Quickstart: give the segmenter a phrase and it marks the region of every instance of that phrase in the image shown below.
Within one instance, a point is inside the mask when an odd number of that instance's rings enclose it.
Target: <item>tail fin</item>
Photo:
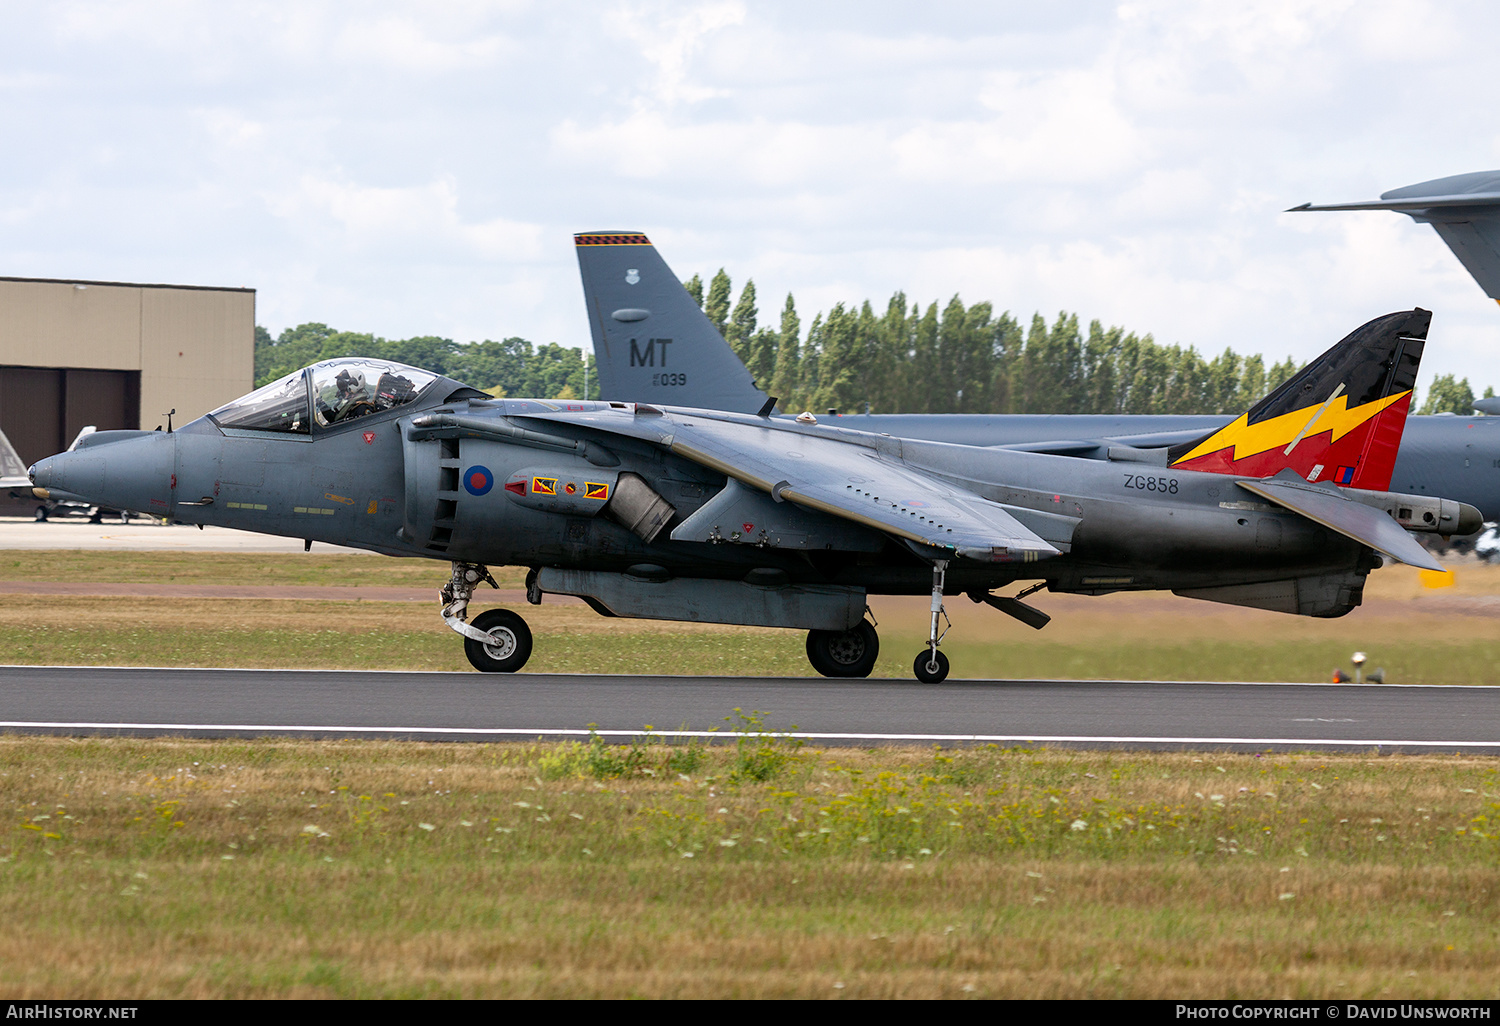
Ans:
[[[0,431],[0,480],[5,482],[0,487],[30,487],[26,467],[4,433]]]
[[[1392,210],[1406,214],[1419,223],[1430,224],[1489,297],[1500,303],[1500,170],[1468,173],[1424,182],[1382,193],[1380,200],[1328,205],[1302,204],[1293,211],[1363,210]]]
[[[730,412],[755,413],[765,408],[769,396],[758,388],[746,368],[643,234],[630,232],[587,232],[574,235],[603,399],[687,406]]]
[[[1388,490],[1432,313],[1420,308],[1379,317],[1360,327],[1309,364],[1232,423],[1197,440],[1169,448],[1168,465],[1182,469],[1267,478],[1289,468],[1309,482],[1330,481],[1338,485],[1380,491]]]

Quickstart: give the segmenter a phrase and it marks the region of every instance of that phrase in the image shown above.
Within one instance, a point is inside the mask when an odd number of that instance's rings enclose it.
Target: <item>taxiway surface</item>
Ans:
[[[734,709],[762,711],[767,729],[797,728],[798,735],[821,744],[997,742],[1164,749],[1452,751],[1500,755],[1500,689],[1490,687],[1108,682],[952,681],[930,687],[903,681],[564,675],[0,666],[0,730],[14,732],[201,736],[383,737],[478,741],[587,735],[591,724],[607,739],[640,736],[648,724],[662,735],[734,730]]]

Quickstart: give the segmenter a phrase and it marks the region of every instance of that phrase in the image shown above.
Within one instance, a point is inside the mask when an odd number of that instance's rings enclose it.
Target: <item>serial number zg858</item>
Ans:
[[[1179,488],[1179,480],[1173,478],[1126,474],[1124,478],[1124,488],[1129,489],[1176,494]]]

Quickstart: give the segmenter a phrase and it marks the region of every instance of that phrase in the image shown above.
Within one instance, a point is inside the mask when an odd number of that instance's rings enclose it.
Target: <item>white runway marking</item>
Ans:
[[[1380,747],[1465,748],[1500,749],[1500,741],[1450,740],[1136,736],[1068,735],[896,733],[695,731],[691,730],[659,731],[605,729],[547,728],[465,728],[457,727],[155,723],[65,721],[0,721],[0,729],[49,729],[191,731],[234,731],[276,735],[315,733],[398,735],[420,734],[462,737],[542,737],[663,738],[736,739],[746,737],[796,738],[805,740],[905,742],[1065,743],[1293,746],[1376,748]]]

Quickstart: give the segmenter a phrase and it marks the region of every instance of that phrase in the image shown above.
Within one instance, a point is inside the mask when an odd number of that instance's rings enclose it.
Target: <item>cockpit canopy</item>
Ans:
[[[288,375],[211,412],[210,416],[221,428],[265,431],[309,435],[314,422],[322,430],[365,416],[403,406],[415,400],[439,375],[397,363],[363,358],[345,358],[318,363]]]

